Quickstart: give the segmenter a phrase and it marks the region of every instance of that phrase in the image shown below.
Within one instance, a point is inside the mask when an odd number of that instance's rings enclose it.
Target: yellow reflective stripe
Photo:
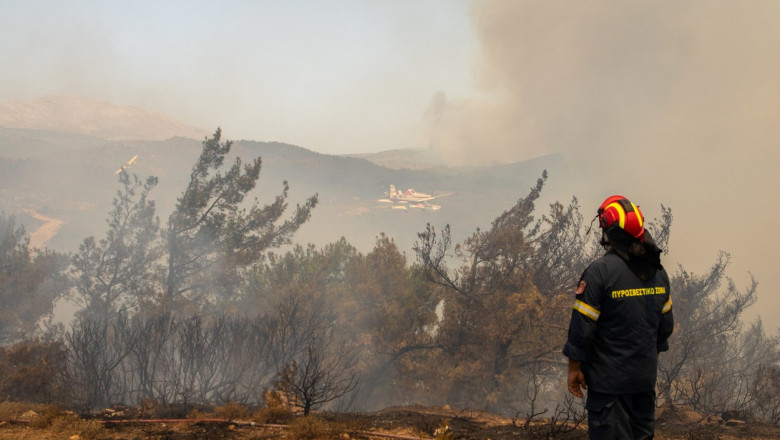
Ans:
[[[642,217],[639,213],[639,211],[636,205],[632,202],[631,203],[632,207],[636,216],[637,217],[639,226],[642,227],[643,225],[643,221]]]
[[[597,321],[600,315],[600,311],[583,302],[579,300],[576,300],[573,309],[581,313],[592,320]]]
[[[662,313],[666,313],[670,311],[672,307],[672,301],[671,296],[666,303],[664,305],[662,309]]]
[[[617,211],[619,216],[619,220],[618,224],[621,229],[624,229],[625,227],[626,214],[622,206],[617,202],[614,202],[607,206],[606,210],[605,211],[614,206]]]

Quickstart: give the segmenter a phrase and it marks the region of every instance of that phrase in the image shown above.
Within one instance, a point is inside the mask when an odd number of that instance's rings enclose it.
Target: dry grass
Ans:
[[[345,425],[324,420],[316,416],[309,415],[296,418],[290,423],[289,430],[291,439],[296,440],[307,440],[320,439],[325,440],[334,439],[341,439],[347,433],[347,429]]]
[[[65,415],[55,418],[52,422],[50,429],[55,432],[63,434],[63,438],[71,438],[76,435],[81,440],[97,440],[103,438],[106,431],[103,422],[96,420],[90,420],[82,419],[76,416]]]
[[[569,433],[530,432],[512,424],[510,419],[481,412],[460,412],[456,415],[438,408],[412,407],[401,407],[368,413],[323,413],[304,417],[291,415],[282,408],[264,408],[251,416],[255,419],[268,416],[290,418],[284,427],[253,424],[200,422],[194,423],[171,423],[167,421],[148,423],[106,424],[90,418],[84,419],[53,406],[12,403],[0,404],[0,440],[51,440],[55,439],[102,440],[195,440],[212,439],[235,440],[329,440],[355,438],[369,438],[365,433],[374,432],[416,439],[459,440],[512,440],[544,438],[571,440],[588,438],[584,428]],[[660,418],[656,434],[658,440],[678,440],[682,438],[765,439],[780,439],[780,426],[749,423],[741,426],[729,426],[723,423],[703,421],[695,423],[666,415]],[[28,419],[23,424],[21,416],[31,410],[35,412],[35,420]],[[233,405],[228,405],[220,411],[232,411],[241,409]]]
[[[31,422],[33,418],[37,418],[37,416],[45,414],[59,413],[63,412],[58,407],[50,405],[36,404],[21,402],[0,402],[0,420],[7,421],[18,421],[24,419]]]
[[[83,419],[77,415],[54,405],[33,404],[21,402],[1,402],[0,407],[0,420],[7,422],[24,422],[25,429],[16,437],[27,439],[41,438],[43,432],[56,433],[56,438],[70,438],[77,435],[80,440],[96,440],[104,437],[105,429],[101,421]]]
[[[288,424],[294,420],[295,416],[290,410],[282,407],[266,407],[258,410],[252,416],[253,421],[260,424]]]
[[[216,418],[220,418],[228,420],[246,420],[249,416],[250,412],[248,408],[244,405],[237,402],[229,402],[224,405],[215,407],[215,414]]]

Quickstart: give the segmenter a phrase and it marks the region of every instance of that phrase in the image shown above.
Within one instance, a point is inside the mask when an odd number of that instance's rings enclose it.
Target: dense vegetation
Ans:
[[[286,216],[288,183],[268,206],[250,198],[262,168],[260,159],[223,165],[231,142],[221,142],[219,130],[203,144],[203,150],[167,222],[161,227],[152,199],[156,178],[141,180],[122,171],[105,237],[84,239],[78,250],[69,255],[29,247],[24,228],[0,213],[0,297],[4,304],[0,318],[0,399],[60,404],[85,410],[152,399],[160,403],[264,404],[271,389],[306,411],[324,406],[362,410],[412,403],[483,409],[516,417],[554,416],[579,411],[582,407],[565,392],[562,347],[571,310],[571,291],[585,265],[602,252],[583,220],[576,198],[566,205],[556,202],[540,215],[536,202],[545,185],[546,175],[486,230],[478,230],[461,243],[453,243],[447,226],[429,225],[419,233],[411,262],[388,236],[380,235],[371,251],[363,255],[344,238],[323,247],[292,245],[292,237],[318,203],[316,194]],[[777,424],[780,420],[779,339],[765,335],[761,322],[742,323],[743,312],[756,302],[756,282],[741,290],[727,277],[728,254],[722,253],[704,274],[689,273],[683,266],[669,267],[677,327],[659,367],[659,403],[685,404],[703,413],[743,409]],[[50,324],[51,311],[60,297],[79,305],[75,320],[67,328]],[[660,247],[668,248],[673,214],[667,208],[649,226]]]

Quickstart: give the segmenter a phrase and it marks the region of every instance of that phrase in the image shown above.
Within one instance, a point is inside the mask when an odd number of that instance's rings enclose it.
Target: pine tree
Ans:
[[[240,271],[259,259],[267,249],[289,243],[291,237],[308,219],[317,202],[317,195],[310,197],[302,206],[298,205],[288,219],[280,220],[287,209],[288,183],[284,182],[282,191],[272,203],[262,206],[256,198],[248,207],[244,202],[245,198],[255,187],[260,176],[261,158],[257,157],[245,166],[239,157],[227,170],[221,171],[225,159],[231,149],[232,142],[220,142],[221,130],[217,129],[213,136],[203,142],[203,149],[191,173],[189,183],[179,198],[163,233],[167,252],[166,280],[160,306],[162,312],[179,311],[194,311],[210,302],[219,302],[219,296],[233,293],[240,277]]]

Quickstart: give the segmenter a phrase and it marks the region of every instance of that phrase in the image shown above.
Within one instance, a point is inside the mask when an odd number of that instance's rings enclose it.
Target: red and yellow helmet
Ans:
[[[640,241],[644,241],[644,219],[640,208],[631,202],[626,198],[620,195],[613,195],[605,200],[601,205],[598,210],[599,221],[601,228],[605,229],[615,226],[619,227],[632,236]]]

